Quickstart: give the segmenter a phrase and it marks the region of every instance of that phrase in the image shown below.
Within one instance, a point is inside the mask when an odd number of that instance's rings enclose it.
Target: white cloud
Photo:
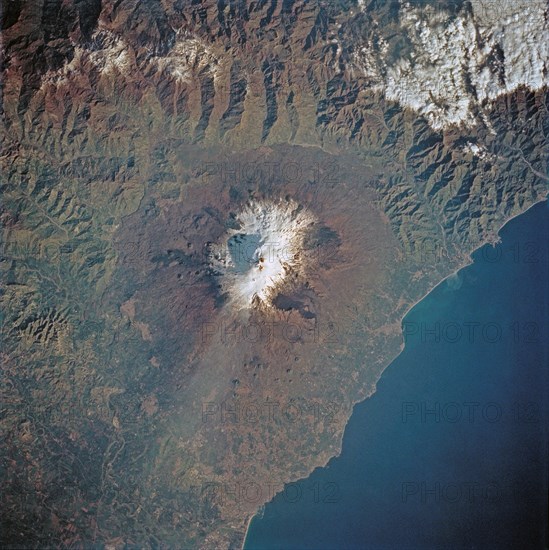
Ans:
[[[463,12],[457,16],[429,6],[420,8],[406,3],[401,7],[401,26],[413,48],[409,56],[389,60],[386,49],[375,59],[368,44],[356,56],[353,64],[371,79],[377,79],[387,98],[424,115],[433,128],[439,130],[452,125],[472,126],[478,122],[477,113],[484,103],[523,86],[536,89],[549,85],[548,67],[549,63],[549,41],[548,8],[545,0],[505,0],[489,5],[475,0],[473,9],[478,8],[478,14]]]

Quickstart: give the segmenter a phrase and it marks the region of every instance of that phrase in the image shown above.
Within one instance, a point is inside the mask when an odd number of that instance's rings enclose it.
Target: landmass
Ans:
[[[490,2],[264,1],[240,3],[218,1],[28,2],[14,0],[2,7],[2,289],[2,547],[86,546],[172,548],[240,548],[251,517],[289,482],[301,479],[339,453],[343,432],[355,404],[371,395],[381,374],[403,347],[401,318],[430,289],[470,260],[471,252],[485,242],[495,243],[502,224],[547,197],[548,131],[547,8],[542,2],[510,3],[496,13]],[[268,306],[235,299],[233,271],[224,272],[223,261],[243,228],[242,213],[258,204],[276,204],[311,226],[287,259],[287,277],[265,297]],[[522,8],[528,11],[524,26],[515,17]]]

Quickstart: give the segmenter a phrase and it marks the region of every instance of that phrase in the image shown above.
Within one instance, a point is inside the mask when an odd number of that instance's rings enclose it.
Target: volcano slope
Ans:
[[[8,2],[3,12],[2,285],[2,451],[3,547],[103,544],[112,547],[238,547],[242,542],[249,518],[286,483],[301,478],[339,452],[343,430],[354,403],[371,394],[381,373],[402,347],[401,320],[408,309],[436,284],[469,261],[470,252],[484,242],[495,242],[501,225],[547,195],[547,83],[527,80],[547,63],[542,51],[528,70],[509,71],[511,56],[496,31],[503,23],[491,12],[475,13],[476,2],[423,3],[410,7],[397,2],[141,2],[134,0],[112,3]],[[437,84],[428,71],[434,52],[427,36],[436,37],[436,47],[466,48],[468,65]],[[503,14],[507,37],[519,35],[514,13]],[[528,36],[536,36],[543,21],[531,14]],[[489,84],[489,94],[470,73],[478,69]]]
[[[319,466],[337,451],[341,433],[354,401],[348,397],[358,388],[361,396],[371,391],[383,364],[379,354],[384,347],[394,352],[400,341],[399,314],[391,310],[376,315],[389,288],[398,284],[390,276],[398,246],[389,225],[378,209],[376,191],[364,183],[369,174],[350,157],[338,172],[341,182],[332,181],[321,166],[330,166],[330,157],[319,151],[295,147],[244,156],[255,167],[299,161],[301,166],[319,167],[319,181],[269,181],[223,183],[222,178],[188,183],[184,200],[166,203],[152,220],[139,211],[127,217],[117,236],[121,263],[116,279],[136,290],[122,306],[122,311],[131,309],[133,321],[146,326],[152,353],[164,371],[167,403],[177,404],[177,411],[167,422],[182,448],[161,458],[165,483],[173,486],[175,476],[186,490],[216,482],[220,493],[227,483],[243,487],[256,483],[259,494],[250,500],[218,497],[223,514],[250,513],[275,490],[280,490],[284,479],[304,477],[309,468],[302,460],[308,454]],[[302,245],[291,264],[285,261],[288,276],[277,283],[266,301],[253,294],[231,296],[232,287],[248,275],[238,272],[234,275],[220,271],[215,260],[215,243],[222,243],[241,230],[238,213],[251,205],[258,210],[274,201],[279,212],[287,212],[304,224]],[[262,247],[263,266],[275,261],[280,243],[275,240]],[[139,246],[148,253],[133,255],[131,264],[124,251],[139,232]],[[192,474],[186,470],[189,461],[194,464]],[[365,354],[372,358],[366,366]]]

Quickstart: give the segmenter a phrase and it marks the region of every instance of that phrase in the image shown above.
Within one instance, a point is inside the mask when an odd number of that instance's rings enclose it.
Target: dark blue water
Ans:
[[[501,232],[502,243],[495,248],[486,246],[474,253],[474,263],[440,285],[408,314],[402,325],[407,336],[405,350],[384,373],[373,397],[357,405],[346,429],[341,456],[275,498],[251,524],[245,549],[446,548],[544,548],[547,544],[547,496],[549,373],[549,249],[549,207],[545,201],[507,224]]]

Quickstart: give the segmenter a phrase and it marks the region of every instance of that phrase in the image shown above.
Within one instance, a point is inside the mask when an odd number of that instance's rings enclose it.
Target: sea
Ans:
[[[356,405],[345,431],[341,454],[303,480],[288,485],[252,520],[245,543],[245,550],[276,549],[525,549],[548,548],[549,380],[549,206],[546,200],[508,222],[500,232],[501,242],[495,246],[487,244],[473,253],[473,263],[442,282],[409,312],[402,323],[405,342],[403,351],[382,374],[375,395]]]

